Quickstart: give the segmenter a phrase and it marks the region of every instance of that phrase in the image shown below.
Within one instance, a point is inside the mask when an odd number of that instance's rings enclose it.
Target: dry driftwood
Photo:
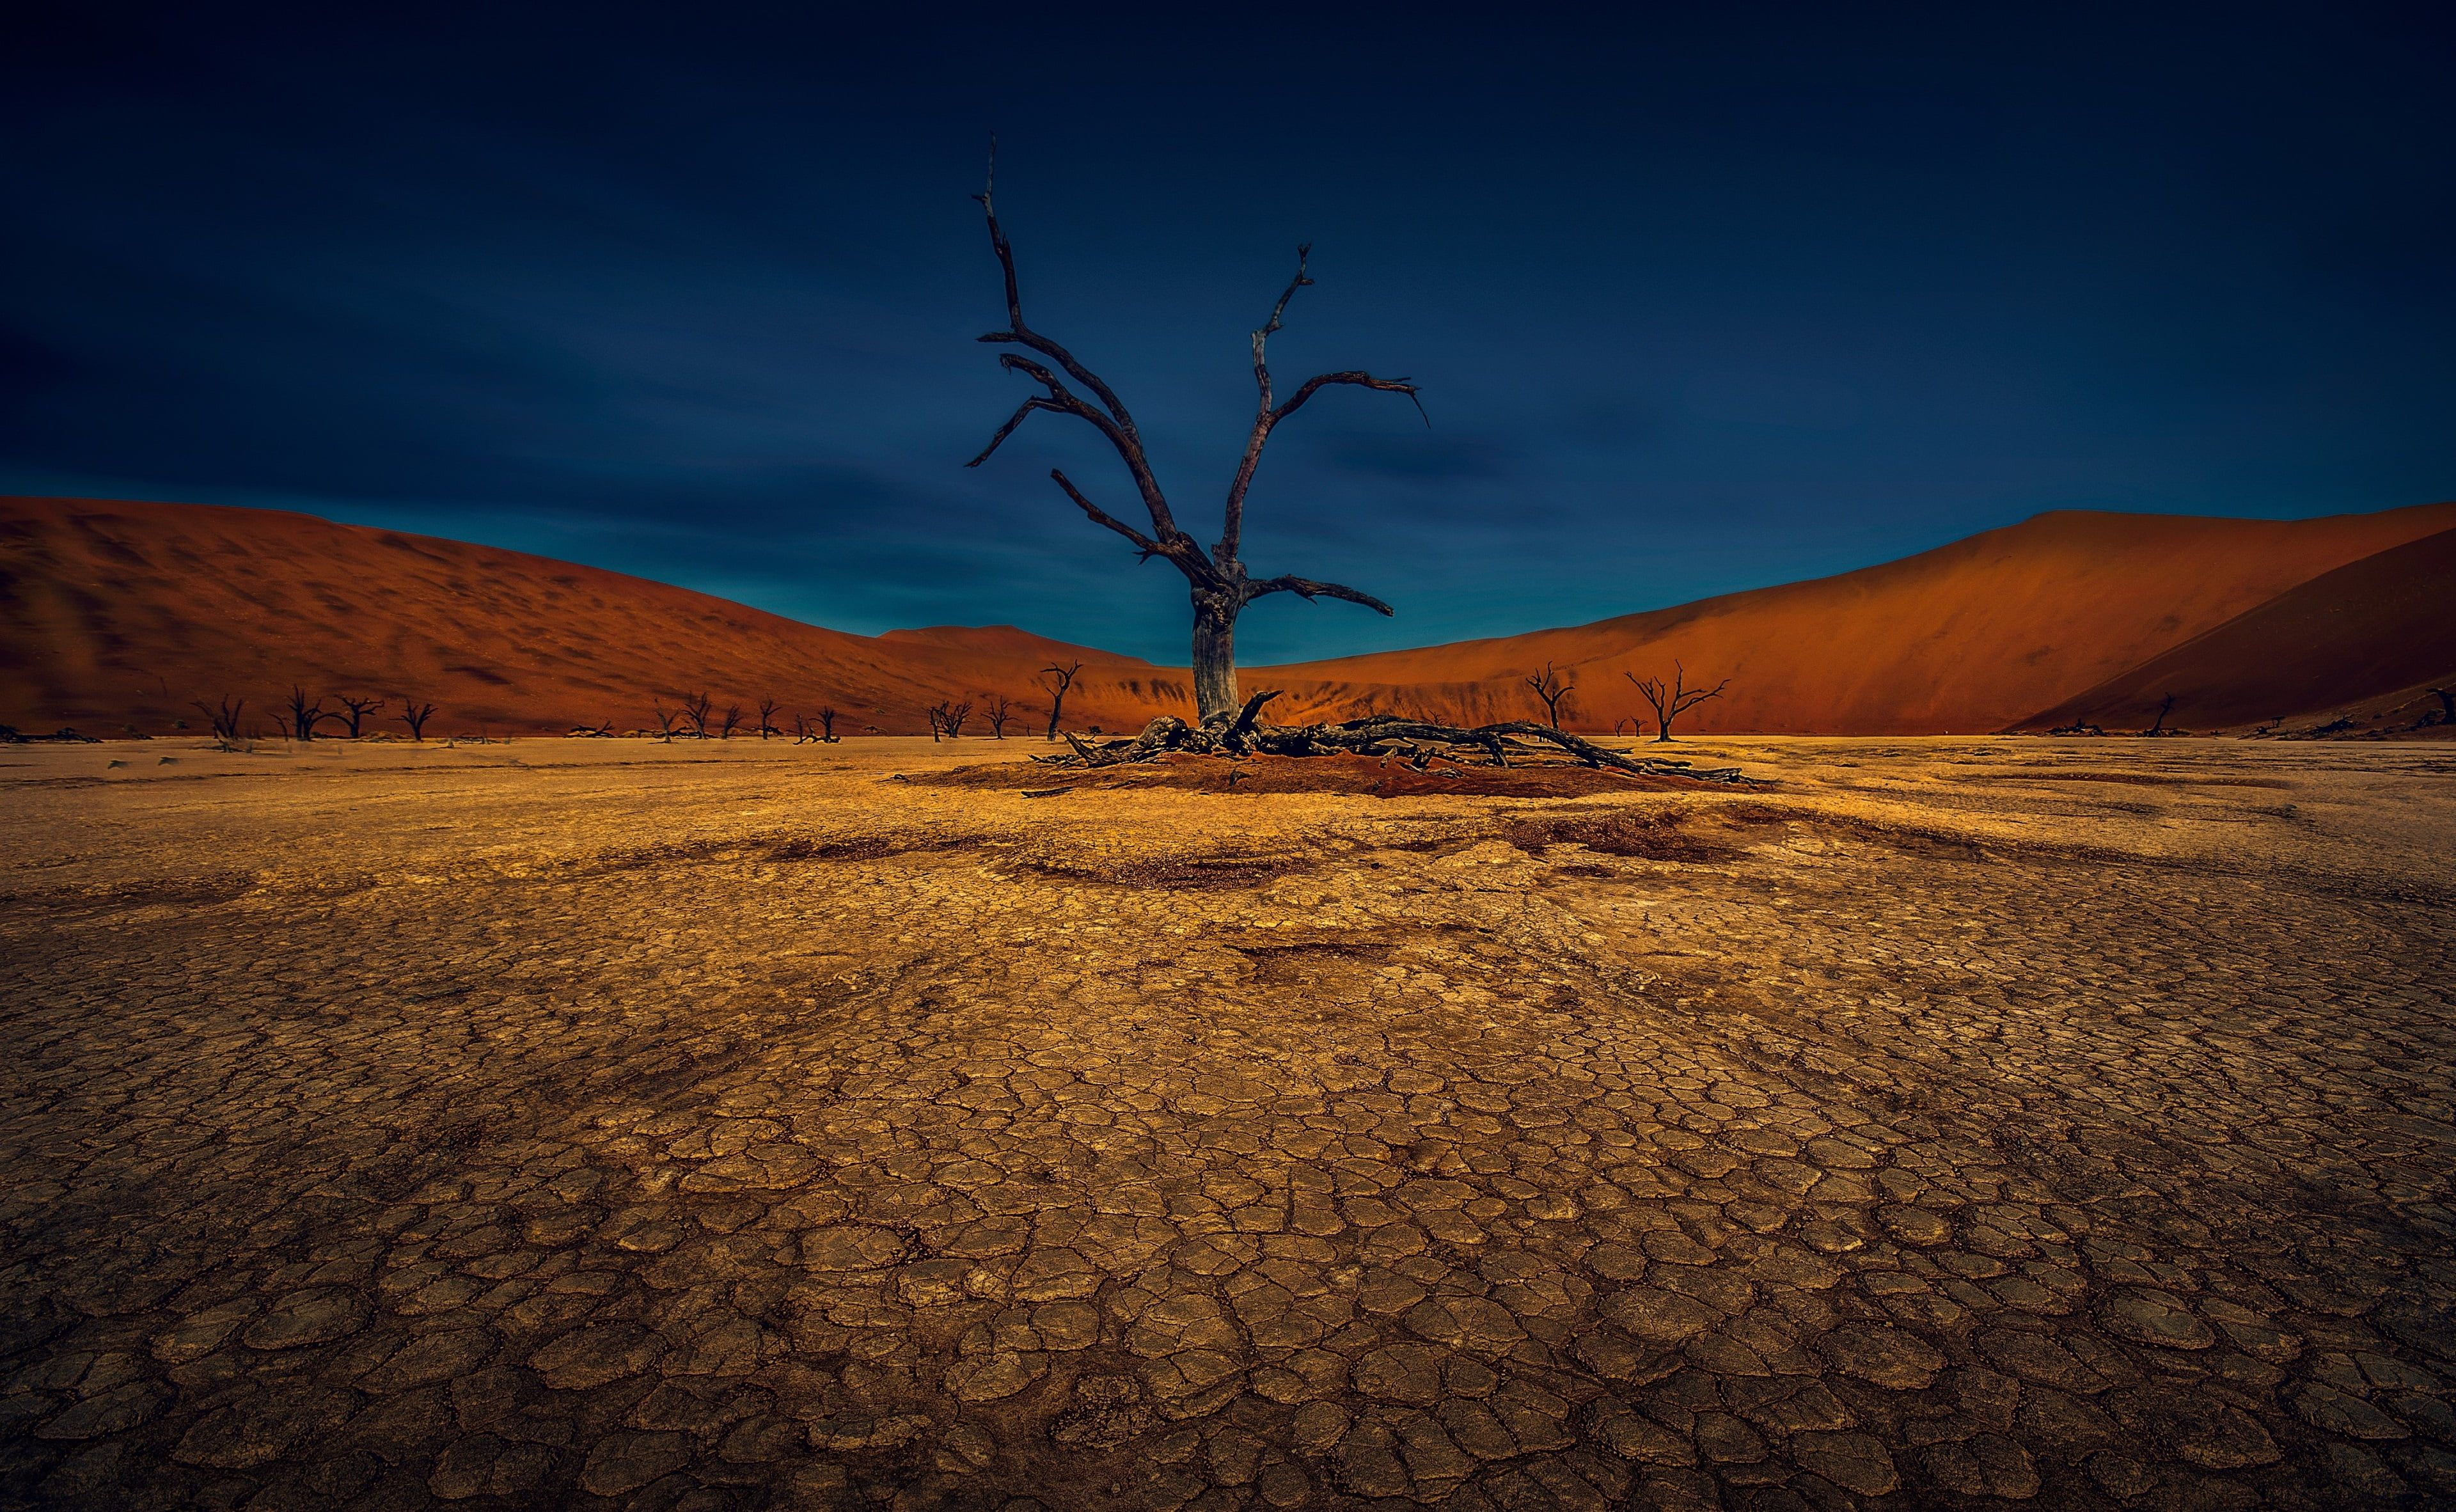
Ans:
[[[1576,764],[1652,776],[1677,776],[1726,783],[1747,782],[1736,767],[1699,768],[1685,761],[1632,758],[1569,733],[1530,722],[1511,722],[1469,728],[1384,714],[1335,724],[1288,726],[1262,724],[1260,707],[1280,694],[1267,690],[1250,697],[1232,714],[1217,715],[1195,725],[1174,716],[1156,717],[1137,736],[1095,743],[1067,733],[1071,754],[1033,758],[1054,766],[1087,769],[1155,761],[1173,754],[1213,755],[1230,758],[1265,754],[1297,757],[1343,754],[1402,758],[1421,771],[1436,757],[1459,762],[1474,757],[1492,766],[1510,767],[1513,756],[1525,764]]]

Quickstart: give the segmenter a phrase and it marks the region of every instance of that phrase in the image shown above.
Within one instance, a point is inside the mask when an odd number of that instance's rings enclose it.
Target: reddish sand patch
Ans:
[[[1180,754],[1155,763],[1085,770],[1010,763],[969,767],[907,779],[914,784],[1020,791],[1029,796],[1057,796],[1070,791],[1146,788],[1219,793],[1338,793],[1388,799],[1468,796],[1558,798],[1619,792],[1723,790],[1718,786],[1694,779],[1633,775],[1607,768],[1547,766],[1495,768],[1435,761],[1422,773],[1401,763],[1350,755],[1296,758],[1262,755],[1238,761]]]

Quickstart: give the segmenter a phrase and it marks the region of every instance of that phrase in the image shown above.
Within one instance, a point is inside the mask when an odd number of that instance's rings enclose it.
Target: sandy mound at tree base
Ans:
[[[1542,766],[1496,768],[1435,760],[1422,772],[1399,762],[1347,755],[1299,758],[1259,755],[1238,761],[1182,754],[1156,762],[1088,770],[1061,769],[1039,765],[1001,763],[905,779],[917,785],[1015,790],[1048,797],[1081,789],[1148,788],[1217,793],[1333,793],[1389,798],[1478,796],[1552,798],[1645,791],[1727,790],[1723,786],[1688,778],[1642,776],[1586,766]]]

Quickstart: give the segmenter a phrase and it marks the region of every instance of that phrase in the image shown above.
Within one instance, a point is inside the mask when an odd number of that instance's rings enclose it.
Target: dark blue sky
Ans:
[[[397,22],[190,6],[173,14],[84,3],[9,11],[0,58],[0,489],[264,503],[533,550],[685,583],[846,629],[996,621],[1183,663],[1182,580],[1081,520],[1044,477],[1056,462],[1119,514],[1133,496],[1096,439],[1044,415],[977,472],[961,466],[1027,391],[972,339],[1002,319],[974,194],[992,131],[1031,317],[1104,374],[1136,410],[1181,520],[1209,536],[1252,409],[1245,344],[1309,238],[1316,276],[1272,349],[1281,379],[1353,365],[1422,382],[1431,429],[1399,398],[1335,390],[1280,432],[1252,495],[1247,561],[1368,588],[1400,616],[1271,598],[1242,622],[1245,661],[1340,653],[1574,622],[1883,560],[2057,506],[2284,516],[2391,507],[2456,494],[2456,32],[2445,8],[1679,7],[1574,22],[1540,8],[1255,10],[1218,25],[1041,6],[893,22],[822,6],[418,10]]]

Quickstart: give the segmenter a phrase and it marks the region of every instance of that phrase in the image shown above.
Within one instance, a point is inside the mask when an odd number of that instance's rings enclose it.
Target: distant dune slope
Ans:
[[[1684,728],[1833,734],[1995,731],[2122,672],[2314,577],[2387,548],[2456,526],[2456,503],[2367,514],[2282,521],[2080,512],[2054,512],[1895,562],[1817,581],[1745,592],[1569,628],[1274,669],[1271,678],[1326,685],[1315,695],[1335,700],[1376,698],[1455,717],[1526,717],[1537,705],[1517,680],[1548,661],[1577,675],[1581,724],[1604,729],[1644,706],[1622,674],[1670,676],[1676,659],[1693,681],[1733,679],[1724,698],[1695,709]]]
[[[950,644],[944,631],[876,640],[821,628],[666,584],[520,553],[258,509],[77,500],[0,498],[0,720],[30,728],[70,724],[99,734],[199,722],[190,700],[235,696],[265,716],[295,683],[320,693],[412,694],[440,705],[436,729],[558,729],[608,720],[619,729],[649,725],[651,705],[705,690],[721,705],[778,698],[788,714],[833,704],[843,731],[921,732],[929,705],[1000,691],[1021,702],[1035,671],[1060,650],[1088,664],[1069,711],[1115,725],[1138,721],[1151,704],[1191,696],[1184,674],[1000,628],[979,644]]]
[[[297,683],[313,694],[358,692],[433,700],[440,729],[549,730],[609,720],[618,730],[648,725],[650,705],[698,691],[747,707],[773,696],[788,715],[834,705],[841,732],[920,732],[930,705],[1004,695],[1022,706],[1010,734],[1046,725],[1034,674],[1053,660],[1083,662],[1067,723],[1130,729],[1156,713],[1192,713],[1186,672],[1003,627],[931,627],[870,638],[824,629],[669,585],[534,556],[274,511],[180,504],[0,498],[0,720],[23,727],[159,731],[197,717],[190,701],[237,695],[260,717]],[[1607,730],[1641,706],[1621,672],[1668,673],[1676,657],[1694,679],[1733,678],[1730,692],[1689,716],[1692,729],[1860,734],[1998,730],[2118,677],[2320,575],[2456,526],[2456,503],[2294,522],[2057,512],[1871,569],[1563,629],[1245,673],[1246,688],[1281,687],[1280,719],[1389,708],[1468,722],[1531,717],[1537,707],[1519,679],[1549,660],[1579,679],[1572,726]]]
[[[2196,729],[2232,728],[2371,701],[2428,685],[2456,684],[2456,528],[2383,551],[2312,579],[2095,687],[2021,722],[2021,728],[2047,729],[2083,722],[2111,729],[2147,728],[2169,693],[2177,700],[2167,724]]]

